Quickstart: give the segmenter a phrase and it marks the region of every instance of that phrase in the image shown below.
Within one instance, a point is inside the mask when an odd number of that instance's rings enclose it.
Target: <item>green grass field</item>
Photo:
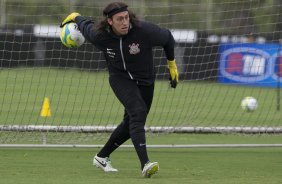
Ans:
[[[107,72],[92,72],[69,69],[32,68],[28,69],[8,69],[0,70],[0,124],[21,124],[72,125],[97,125],[116,124],[120,122],[123,114],[123,109],[118,101],[113,94],[108,83],[108,76]],[[248,87],[225,85],[214,82],[199,82],[181,81],[176,90],[170,89],[167,80],[162,81],[157,80],[154,101],[147,122],[147,126],[281,126],[282,118],[281,112],[276,112],[276,89],[270,88]],[[254,96],[259,101],[259,108],[254,113],[247,113],[242,110],[240,106],[240,101],[246,96]],[[44,97],[50,98],[52,117],[46,118],[39,117]]]
[[[261,148],[148,148],[150,159],[160,163],[160,172],[150,179],[142,178],[138,158],[133,148],[120,148],[111,155],[112,161],[114,166],[119,169],[119,173],[105,173],[93,166],[92,165],[92,158],[98,152],[98,148],[2,148],[0,150],[0,162],[1,184],[35,184],[40,183],[65,184],[74,184],[97,183],[105,184],[112,183],[122,184],[125,183],[154,183],[168,184],[175,183],[206,184],[281,184],[282,160],[282,148],[275,147]],[[229,135],[221,134],[160,134],[157,136],[149,136],[147,141],[149,145],[156,144],[172,144],[177,142],[179,144],[224,144],[228,143],[235,144],[249,144],[253,143],[260,144],[272,144],[281,143],[281,135],[241,135],[233,134]],[[92,142],[92,144],[102,144],[107,140],[104,135],[104,139],[100,139]],[[132,144],[128,142],[125,144]]]
[[[112,154],[113,165],[119,169],[119,173],[105,173],[92,166],[92,158],[97,152],[99,148],[10,148],[0,147],[0,184],[25,184],[50,183],[54,184],[117,183],[141,183],[168,184],[172,183],[211,184],[276,184],[281,183],[282,161],[282,148],[275,147],[259,148],[148,148],[150,159],[160,162],[160,172],[151,179],[142,179],[139,163],[135,151],[131,148],[121,148]],[[94,125],[119,124],[124,110],[114,96],[108,84],[106,72],[91,72],[66,69],[32,68],[34,69],[18,69],[0,70],[0,125]],[[176,90],[169,89],[167,81],[157,81],[153,105],[146,126],[281,126],[281,113],[275,110],[276,100],[276,89],[266,88],[255,88],[224,85],[213,82],[194,82],[182,81]],[[226,134],[147,134],[147,145],[162,144],[256,144],[281,144],[281,134],[262,135]],[[85,133],[17,132],[2,132],[0,134],[0,143],[21,144],[40,144],[44,142],[48,144],[104,144],[109,134],[97,133]],[[240,101],[244,96],[256,96],[259,102],[259,109],[252,113],[246,113],[240,109]],[[40,112],[44,97],[49,97],[52,116],[47,118],[40,117]],[[126,144],[131,144],[129,140]]]
[[[135,152],[129,148],[124,148],[120,149],[113,154],[111,158],[114,166],[119,169],[119,173],[105,173],[92,165],[92,159],[98,150],[77,148],[67,149],[34,149],[12,148],[0,148],[0,162],[1,184],[36,184],[40,183],[45,184],[75,184],[96,183],[103,184],[114,183],[118,184],[129,183],[143,183],[166,184],[176,183],[205,184],[281,184],[282,160],[282,148],[235,148],[229,149],[223,148],[219,149],[149,149],[151,160],[157,160],[160,164],[160,172],[156,175],[149,179],[142,178],[139,164]]]

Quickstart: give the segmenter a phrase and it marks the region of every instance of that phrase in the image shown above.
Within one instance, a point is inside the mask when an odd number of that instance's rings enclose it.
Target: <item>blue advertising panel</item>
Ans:
[[[220,45],[219,50],[220,54],[219,77],[219,82],[226,83],[240,84],[247,85],[262,86],[273,87],[277,86],[277,81],[280,81],[281,85],[282,77],[282,52],[281,50],[282,46],[278,44],[272,44],[240,43],[236,44],[224,44]]]

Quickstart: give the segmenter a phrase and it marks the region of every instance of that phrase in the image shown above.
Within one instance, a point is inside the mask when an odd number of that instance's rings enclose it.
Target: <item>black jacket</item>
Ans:
[[[112,75],[120,75],[131,79],[142,85],[149,85],[153,83],[155,79],[155,73],[154,68],[152,48],[156,46],[162,46],[166,54],[168,60],[174,60],[174,39],[170,31],[148,22],[140,21],[140,25],[132,27],[129,31],[127,35],[120,37],[116,35],[111,31],[99,32],[95,31],[94,26],[94,22],[85,18],[81,16],[77,16],[75,20],[77,24],[79,29],[86,39],[96,46],[99,49],[103,52],[108,66],[109,74]]]

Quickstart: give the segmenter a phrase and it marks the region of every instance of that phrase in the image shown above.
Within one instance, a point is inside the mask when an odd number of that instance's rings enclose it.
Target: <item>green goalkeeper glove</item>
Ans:
[[[75,12],[72,13],[66,17],[62,23],[61,23],[60,27],[62,27],[66,24],[71,22],[75,22],[75,18],[78,16],[80,16],[80,14]]]
[[[178,72],[175,59],[171,61],[168,60],[168,66],[170,73],[170,84],[172,88],[176,88],[176,87],[178,83]]]

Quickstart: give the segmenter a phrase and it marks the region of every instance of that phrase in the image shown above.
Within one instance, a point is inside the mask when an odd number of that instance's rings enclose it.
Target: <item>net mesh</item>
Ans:
[[[180,75],[180,84],[175,90],[171,89],[168,81],[169,75],[166,65],[166,60],[164,52],[161,48],[154,48],[153,52],[157,78],[154,99],[151,110],[146,123],[146,127],[149,132],[181,132],[179,128],[184,132],[222,132],[270,132],[280,132],[282,119],[280,108],[280,80],[282,73],[282,66],[280,58],[281,10],[281,2],[258,0],[249,1],[233,0],[222,1],[218,0],[184,1],[179,0],[163,1],[133,1],[125,1],[140,19],[150,21],[171,30],[176,41],[175,51],[176,59]],[[106,64],[102,53],[87,42],[78,49],[68,49],[61,44],[59,37],[60,31],[59,24],[69,13],[75,11],[95,20],[100,20],[102,10],[110,1],[90,1],[74,0],[70,1],[62,0],[54,2],[29,0],[25,1],[11,0],[1,0],[0,45],[0,137],[1,143],[32,142],[40,143],[45,140],[56,143],[86,142],[101,137],[101,132],[110,132],[111,128],[120,123],[123,116],[123,108],[115,97],[108,84],[108,76]],[[241,100],[247,96],[254,96],[258,102],[258,108],[253,112],[246,112],[240,107]],[[47,97],[48,105],[51,115],[41,114],[44,101]],[[73,127],[74,132],[69,131],[68,127]]]

